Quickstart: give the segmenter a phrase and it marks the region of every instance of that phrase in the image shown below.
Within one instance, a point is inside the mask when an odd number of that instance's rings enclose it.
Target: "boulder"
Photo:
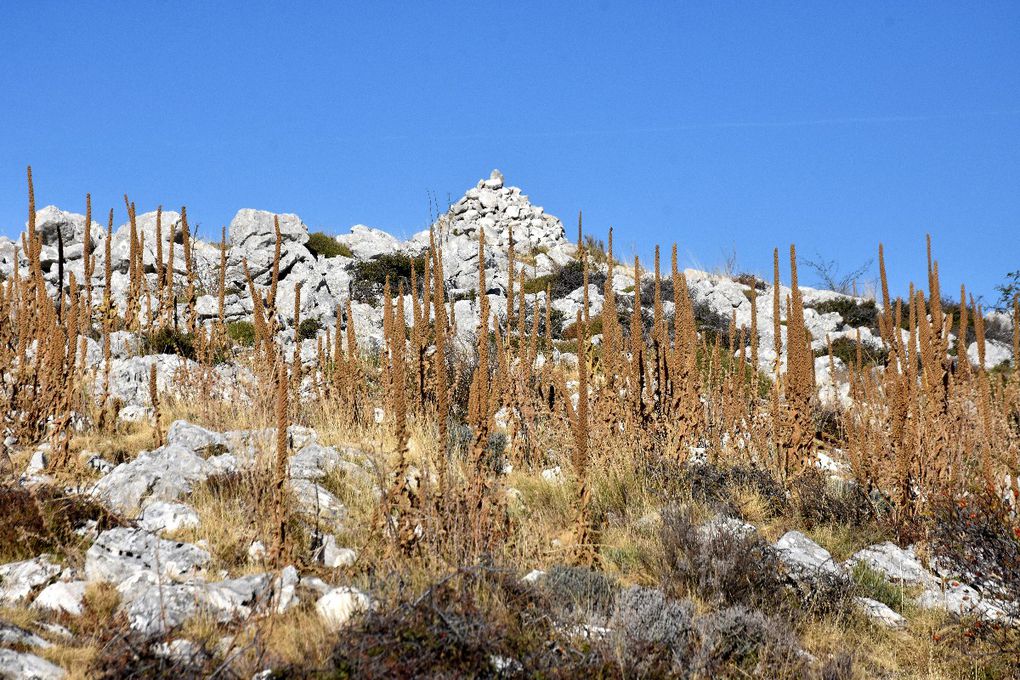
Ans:
[[[333,589],[324,595],[317,601],[315,606],[319,615],[327,626],[332,630],[337,631],[344,627],[356,615],[369,610],[372,606],[372,601],[369,596],[355,588],[345,586]]]
[[[0,649],[0,677],[21,680],[58,680],[65,677],[66,673],[62,668],[34,654],[26,652],[19,652],[8,649]]]
[[[912,547],[903,549],[890,542],[886,542],[867,547],[857,552],[847,560],[846,565],[852,569],[856,564],[861,563],[882,575],[892,583],[911,585],[930,585],[937,582],[937,578],[921,564]]]
[[[297,603],[295,592],[299,580],[296,569],[288,565],[278,577],[268,573],[261,573],[209,583],[193,580],[181,583],[167,582],[151,571],[140,571],[122,582],[118,589],[121,596],[121,607],[132,629],[146,638],[162,635],[197,615],[204,614],[221,623],[249,618],[253,613],[265,611],[271,606],[278,612],[285,611]]]
[[[227,442],[224,436],[217,432],[195,425],[184,420],[177,420],[172,423],[167,431],[166,440],[167,444],[176,444],[196,453],[207,453],[217,450],[227,450]]]
[[[347,509],[339,499],[322,486],[308,479],[291,479],[289,485],[300,512],[319,522],[323,522],[335,526],[342,522],[347,517]]]
[[[348,247],[356,259],[368,259],[383,254],[389,254],[401,251],[403,247],[402,242],[384,231],[359,224],[351,227],[350,233],[335,237],[337,242]]]
[[[792,530],[783,535],[776,543],[775,547],[781,559],[795,575],[803,575],[810,576],[821,574],[841,575],[845,573],[842,567],[834,561],[830,553],[799,531]]]
[[[121,583],[131,576],[144,571],[169,579],[179,579],[200,574],[211,559],[208,552],[196,545],[162,539],[141,529],[117,528],[102,532],[86,553],[85,570],[86,578],[90,581],[100,581],[112,583]]]
[[[92,492],[96,498],[116,512],[129,516],[137,515],[144,501],[173,501],[190,492],[194,483],[202,482],[217,471],[217,467],[179,444],[169,444],[150,452],[143,452],[132,461],[118,465],[114,470],[96,482]]]
[[[905,618],[882,602],[864,597],[856,597],[855,600],[867,616],[875,622],[892,629],[900,629],[905,627],[907,622]]]
[[[48,611],[68,614],[72,616],[81,616],[83,609],[83,602],[87,585],[86,581],[58,581],[43,589],[32,603],[32,608]]]
[[[323,537],[322,542],[318,552],[318,558],[326,568],[340,568],[350,566],[356,562],[358,556],[356,551],[352,549],[338,547],[336,537],[330,533]]]
[[[61,572],[62,568],[51,560],[49,556],[43,555],[32,559],[0,565],[0,606],[10,607],[19,605],[27,601],[33,591],[52,582]]]
[[[50,642],[30,631],[15,625],[0,621],[0,645],[16,647],[33,647],[46,648],[52,646]]]
[[[185,529],[198,528],[200,521],[198,514],[191,506],[181,503],[174,503],[162,501],[156,501],[145,506],[138,523],[139,527],[149,532],[158,534],[163,532],[172,533]]]
[[[986,340],[984,369],[990,370],[1004,364],[1009,365],[1012,360],[1012,349],[1009,345],[993,340]],[[979,366],[979,356],[977,342],[975,341],[968,346],[967,351],[967,356],[973,366]]]

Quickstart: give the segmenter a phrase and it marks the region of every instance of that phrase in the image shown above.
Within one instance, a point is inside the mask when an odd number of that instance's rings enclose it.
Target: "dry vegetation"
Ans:
[[[157,289],[144,283],[141,238],[132,232],[129,298],[121,315],[111,298],[109,255],[85,252],[87,273],[107,264],[102,293],[70,274],[57,301],[46,294],[30,183],[28,228],[21,245],[31,265],[0,286],[0,393],[6,424],[22,446],[48,440],[53,478],[78,489],[97,476],[75,455],[84,448],[115,451],[123,459],[162,443],[168,424],[180,416],[212,428],[277,427],[278,436],[252,473],[211,480],[190,497],[203,522],[184,538],[206,540],[219,568],[243,572],[252,540],[266,543],[268,567],[297,564],[303,573],[323,571],[313,558],[315,534],[291,509],[286,484],[289,424],[311,425],[328,444],[357,446],[373,462],[379,497],[341,475],[324,482],[349,505],[346,541],[360,552],[356,564],[323,577],[371,591],[378,606],[339,635],[328,634],[309,608],[248,622],[227,655],[218,653],[194,674],[241,678],[268,666],[287,676],[363,677],[468,676],[594,677],[1005,677],[1013,672],[1020,646],[1013,630],[989,630],[933,612],[912,612],[906,631],[886,631],[855,611],[849,597],[862,593],[904,609],[902,591],[866,572],[847,583],[792,585],[762,538],[705,537],[697,526],[720,513],[750,521],[768,540],[799,527],[839,558],[880,539],[970,552],[953,531],[971,524],[969,537],[1002,565],[1016,550],[1017,459],[1020,448],[1020,373],[989,372],[954,358],[949,334],[973,327],[983,365],[983,312],[962,294],[957,317],[943,310],[937,262],[929,260],[927,287],[895,300],[889,292],[880,248],[882,287],[877,323],[887,351],[877,361],[859,352],[847,364],[853,405],[833,413],[821,407],[792,246],[790,252],[791,297],[779,298],[780,254],[775,252],[774,288],[773,308],[786,318],[786,346],[775,346],[789,370],[764,377],[756,369],[758,328],[729,328],[726,333],[701,333],[674,247],[669,275],[662,275],[657,252],[651,295],[645,297],[637,263],[629,324],[617,314],[613,253],[584,242],[579,265],[585,283],[598,265],[606,303],[598,316],[584,308],[570,320],[577,362],[553,362],[550,309],[537,304],[533,287],[511,275],[509,315],[497,319],[483,295],[475,351],[457,350],[439,247],[434,241],[406,280],[384,282],[385,346],[376,354],[359,353],[350,300],[337,300],[343,325],[319,335],[317,362],[304,368],[278,344],[279,225],[272,284],[263,291],[248,277],[255,342],[248,348],[233,342],[222,312],[224,276],[220,276],[220,320],[199,326],[186,211],[181,210],[186,276],[177,278],[157,236]],[[197,406],[151,387],[156,418],[134,434],[117,425],[109,388],[110,335],[116,329],[187,336],[199,366],[192,382],[225,357],[252,367],[258,392],[247,405],[209,399]],[[108,593],[89,591],[85,618],[65,621],[76,637],[45,652],[80,677],[136,677],[190,673],[133,645]],[[4,561],[51,549],[72,562],[82,556],[66,523],[82,518],[118,522],[101,509],[50,488],[25,492],[11,482],[0,491],[9,519],[0,538]],[[839,485],[818,473],[816,453],[837,449],[846,456],[848,478]],[[234,629],[202,621],[188,624],[185,636],[208,646]],[[82,335],[99,335],[107,361],[87,366]],[[577,635],[570,627],[600,621],[615,632],[605,637]],[[532,567],[550,572],[542,587],[528,587],[519,578]],[[1014,302],[1014,366],[1020,357],[1020,302]],[[1020,586],[1015,564],[1000,577],[1014,595]],[[549,483],[540,472],[559,465],[563,483]],[[664,289],[670,292],[675,314],[664,313]]]

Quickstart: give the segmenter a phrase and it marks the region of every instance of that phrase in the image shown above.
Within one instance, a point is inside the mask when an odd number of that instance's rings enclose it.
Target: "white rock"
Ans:
[[[546,572],[542,570],[537,569],[533,569],[527,573],[524,577],[522,577],[521,581],[527,583],[534,583],[538,582],[541,578],[545,576]]]
[[[740,538],[744,538],[752,536],[757,533],[757,529],[754,525],[739,519],[720,515],[715,517],[711,520],[700,527],[698,532],[705,538],[716,538],[722,536],[730,536]]]
[[[0,649],[0,677],[22,680],[58,680],[66,675],[65,671],[58,666],[36,655],[25,652],[18,652],[7,649]]]
[[[153,451],[141,453],[135,460],[120,465],[96,483],[93,492],[104,504],[116,511],[129,516],[135,515],[140,509],[143,500],[150,499],[172,501],[191,491],[193,484],[205,480],[216,471],[215,467],[191,451],[177,444],[169,444]]]
[[[353,616],[369,610],[372,605],[371,599],[365,594],[355,588],[346,586],[333,589],[316,602],[316,610],[327,626],[333,630],[338,630],[345,626]]]
[[[989,370],[998,366],[1004,363],[1009,364],[1012,359],[1012,349],[1009,345],[993,340],[986,340],[985,355],[985,369]],[[977,342],[975,341],[968,346],[967,352],[967,356],[973,366],[979,365],[979,359]]]
[[[139,520],[139,527],[149,532],[156,533],[166,532],[173,533],[183,529],[198,528],[200,521],[198,514],[191,506],[181,503],[174,503],[162,501],[158,501],[149,504],[145,507]]]
[[[48,446],[44,447],[40,447],[35,450],[25,471],[26,476],[33,476],[44,471],[48,463]]]
[[[869,618],[891,629],[900,629],[906,626],[906,619],[885,604],[876,600],[864,597],[856,597],[855,600]]]
[[[201,665],[208,657],[200,645],[190,640],[181,638],[166,642],[160,642],[153,646],[153,654],[182,665],[186,668]]]
[[[323,522],[336,526],[347,517],[347,509],[339,499],[322,486],[310,480],[304,479],[290,479],[289,485],[299,509],[304,514]]]
[[[337,242],[348,247],[356,259],[368,259],[379,255],[395,253],[401,250],[403,245],[399,240],[384,231],[358,224],[350,228],[350,233],[336,237]]]
[[[857,552],[847,560],[846,564],[850,569],[858,563],[862,563],[882,575],[892,583],[900,583],[908,585],[927,585],[937,583],[938,579],[922,565],[914,552],[913,548],[903,549],[890,542],[886,542],[867,547]]]
[[[544,469],[541,473],[542,479],[551,484],[562,484],[564,480],[562,471],[560,466],[553,466],[555,467]]]
[[[783,535],[775,545],[781,559],[795,572],[802,574],[809,574],[819,572],[825,572],[836,575],[844,574],[840,565],[835,562],[830,553],[799,531],[792,530]]]
[[[195,425],[184,420],[178,420],[173,422],[167,431],[166,440],[168,444],[176,444],[195,453],[203,453],[215,448],[222,449],[227,449],[227,441],[223,435],[205,428]]]
[[[28,560],[0,565],[0,606],[15,606],[25,602],[34,590],[51,582],[59,575],[62,569],[47,556],[45,555]]]
[[[254,562],[260,562],[264,560],[267,554],[266,548],[263,542],[256,540],[249,547],[247,553],[250,560]]]
[[[985,599],[973,588],[958,581],[950,580],[943,584],[937,583],[928,585],[918,598],[917,602],[919,606],[926,609],[937,608],[944,609],[954,616],[973,616],[990,621],[1002,620],[1007,618],[1006,612],[999,606]]]
[[[338,547],[336,537],[331,534],[327,534],[323,539],[319,555],[322,562],[327,568],[340,568],[349,566],[355,563],[357,559],[357,552],[352,549]]]
[[[28,630],[12,624],[0,622],[0,645],[47,648],[53,646],[48,641]]]
[[[210,561],[209,552],[195,545],[166,540],[140,529],[116,528],[102,533],[86,553],[85,572],[87,580],[118,583],[135,574],[144,571],[175,579],[200,573]]]
[[[63,612],[73,616],[81,616],[83,609],[83,602],[87,585],[86,581],[58,581],[48,586],[42,590],[32,603],[32,608],[56,612]]]

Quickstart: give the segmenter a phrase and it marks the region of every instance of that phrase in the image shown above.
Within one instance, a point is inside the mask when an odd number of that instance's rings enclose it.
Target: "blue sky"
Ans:
[[[310,226],[338,233],[359,222],[407,235],[429,223],[429,196],[454,200],[494,167],[573,229],[578,209],[584,209],[586,230],[602,237],[612,224],[625,254],[649,255],[654,243],[679,243],[684,265],[717,266],[735,249],[739,270],[770,272],[772,247],[796,243],[801,254],[839,260],[847,268],[874,257],[880,240],[885,242],[894,287],[924,279],[924,232],[932,232],[947,292],[964,283],[989,297],[1006,272],[1020,268],[1020,3],[393,3],[36,3],[8,3],[0,23],[0,231],[12,236],[26,220],[24,165],[34,165],[38,202],[83,212],[85,192],[91,191],[98,214],[115,206],[119,225],[125,218],[121,196],[126,191],[142,210],[185,205],[206,234],[217,232],[241,206],[299,213]]]

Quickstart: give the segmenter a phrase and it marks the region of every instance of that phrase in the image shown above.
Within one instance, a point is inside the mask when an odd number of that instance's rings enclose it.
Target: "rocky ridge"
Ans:
[[[471,349],[478,322],[477,280],[479,231],[485,233],[486,294],[495,317],[506,318],[510,235],[512,230],[516,255],[516,271],[531,279],[554,276],[578,255],[560,220],[532,202],[518,187],[508,185],[497,169],[466,192],[432,226],[441,249],[448,296],[454,300],[458,348]],[[356,264],[385,256],[418,256],[428,247],[429,231],[421,231],[405,241],[361,224],[335,239],[352,257],[315,255],[309,248],[309,229],[298,215],[277,214],[282,237],[277,313],[281,328],[292,326],[295,290],[301,286],[301,317],[319,322],[321,336],[328,329],[354,323],[359,343],[366,349],[375,350],[382,342],[382,311],[378,302],[366,301],[353,294],[358,282]],[[227,233],[227,265],[225,273],[225,316],[228,321],[250,321],[253,308],[244,273],[245,262],[259,290],[270,287],[275,242],[273,213],[243,208],[232,218]],[[136,419],[146,416],[148,364],[156,362],[161,390],[190,362],[168,355],[137,357],[137,339],[124,332],[115,334],[111,383],[114,397],[124,403],[123,418]],[[58,249],[63,245],[65,288],[72,272],[79,284],[84,281],[85,216],[49,206],[37,211],[37,226],[43,238],[42,261],[44,276],[54,295],[59,278]],[[694,304],[704,317],[701,321],[724,331],[733,317],[738,328],[751,326],[750,282],[688,269],[685,273]],[[806,323],[814,351],[823,355],[828,341],[860,339],[868,348],[883,349],[873,324],[849,324],[837,311],[824,311],[825,304],[840,300],[867,303],[835,292],[802,287]],[[122,224],[110,234],[94,220],[89,229],[90,248],[96,259],[92,280],[95,300],[102,297],[105,241],[110,238],[112,300],[123,309],[127,297],[130,224]],[[192,238],[197,295],[196,308],[200,323],[213,323],[219,312],[220,243]],[[757,280],[758,357],[761,370],[771,373],[776,360],[771,286]],[[184,291],[185,259],[179,236],[181,213],[162,211],[163,260],[173,251],[176,288]],[[146,212],[135,219],[142,242],[145,277],[150,289],[156,289],[156,212]],[[827,357],[818,357],[815,372],[825,399],[849,400],[847,383],[841,379],[842,360],[836,359],[837,374],[833,382]],[[16,264],[24,271],[28,264],[17,242],[0,236],[0,277],[12,277]],[[620,265],[611,283],[621,310],[631,309],[633,298],[633,274]],[[248,378],[240,368],[227,364],[217,367],[219,389],[243,393]],[[551,307],[565,319],[572,319],[582,302],[581,287],[556,296]],[[1011,359],[1010,344],[990,338],[985,359],[988,369]],[[316,361],[316,339],[305,339],[300,354],[305,364]],[[89,364],[99,367],[103,363],[100,345],[88,340]],[[593,285],[588,292],[592,311],[597,313],[603,302],[602,290]],[[545,292],[528,295],[529,307],[545,307]],[[293,330],[284,330],[278,339],[285,345],[294,342]],[[336,313],[350,298],[352,319]],[[968,345],[967,357],[977,363],[976,343]],[[667,295],[663,307],[668,317],[672,312],[672,302]],[[785,311],[779,327],[785,344]],[[792,291],[781,285],[780,294],[784,300]],[[641,279],[646,284],[654,277],[646,270]],[[177,315],[183,319],[186,311],[182,302]],[[606,274],[605,264],[594,266]],[[410,304],[404,304],[410,321]]]

